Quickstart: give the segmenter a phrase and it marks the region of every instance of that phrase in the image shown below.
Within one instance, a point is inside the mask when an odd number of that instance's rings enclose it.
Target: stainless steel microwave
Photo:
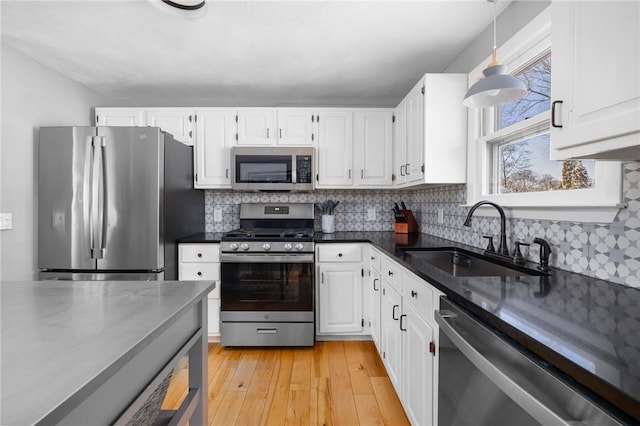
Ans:
[[[309,191],[314,189],[315,163],[313,147],[231,147],[231,166],[232,188],[238,190],[261,191]]]

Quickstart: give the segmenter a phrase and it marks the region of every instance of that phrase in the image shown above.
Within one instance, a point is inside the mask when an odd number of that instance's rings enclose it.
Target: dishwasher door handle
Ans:
[[[581,423],[578,421],[564,419],[545,405],[517,383],[504,373],[489,360],[486,358],[463,337],[448,320],[450,318],[454,321],[458,315],[450,311],[435,311],[435,318],[441,330],[463,354],[472,363],[494,383],[499,388],[516,403],[531,415],[531,416],[544,425],[564,425],[569,426]],[[505,341],[504,345],[509,345]],[[487,333],[491,334],[488,330]]]

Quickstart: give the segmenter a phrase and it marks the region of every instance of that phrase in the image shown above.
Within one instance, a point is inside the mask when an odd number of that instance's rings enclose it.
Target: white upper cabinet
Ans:
[[[559,1],[552,2],[552,47],[553,51],[552,96],[551,159],[581,158],[635,160],[640,159],[640,4],[636,1],[601,2]]]
[[[95,108],[95,122],[96,126],[142,126],[146,125],[145,120],[146,122],[144,111],[138,108]]]
[[[277,137],[276,128],[276,110],[271,108],[244,108],[237,111],[237,145],[275,145]]]
[[[143,110],[146,116],[146,126],[160,127],[162,130],[172,134],[175,139],[186,144],[193,145],[193,122],[194,120],[193,109],[189,108],[151,108]]]
[[[301,108],[282,108],[277,110],[277,145],[293,145],[298,146],[311,145],[315,145],[315,133],[314,135],[316,117],[314,113],[311,109]]]
[[[392,182],[393,153],[392,148],[392,110],[356,110],[354,116],[354,161],[353,167],[356,177],[356,186],[371,186],[375,187],[390,186]]]
[[[230,149],[235,141],[236,124],[235,119],[236,113],[235,109],[215,108],[201,108],[196,110],[197,124],[195,147],[195,188],[231,188],[230,169]]]
[[[318,172],[316,188],[349,187],[353,185],[353,111],[346,109],[329,109],[318,112],[318,150],[317,154]]]
[[[305,108],[240,108],[237,114],[238,132],[237,145],[268,145],[273,146],[277,145],[296,146],[315,146],[315,137],[314,133],[316,117],[313,110]]]
[[[193,133],[194,117],[192,108],[147,108],[128,107],[124,108],[96,108],[96,125],[101,126],[146,126],[159,127],[164,131],[172,134],[175,139],[187,145],[193,145],[194,136]]]
[[[467,74],[426,74],[411,90],[395,110],[394,135],[394,166],[395,186],[400,187],[425,184],[465,183],[466,179],[467,112],[462,102],[467,86]]]

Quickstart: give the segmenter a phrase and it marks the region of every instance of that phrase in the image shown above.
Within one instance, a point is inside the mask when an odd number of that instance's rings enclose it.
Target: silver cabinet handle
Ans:
[[[324,283],[324,273],[321,273],[321,283]]]
[[[265,137],[269,138],[269,128],[266,129],[266,134],[267,136]]]
[[[407,163],[405,166],[405,171],[406,175],[410,175],[411,174],[410,171],[410,163]]]
[[[227,168],[225,173],[225,177],[228,178],[229,178],[229,169]]]
[[[396,308],[399,308],[399,305],[393,305],[392,312],[392,318],[393,320],[397,320],[400,319],[396,317]]]
[[[348,178],[351,179],[351,175],[352,171],[351,169],[348,169]]]
[[[404,165],[400,167],[400,172],[401,176],[405,176],[404,167],[405,167]]]
[[[282,138],[282,130],[283,129],[279,128],[279,138]]]
[[[364,169],[361,169],[361,179],[364,179]]]
[[[405,314],[401,314],[400,317],[399,327],[401,331],[407,331],[407,329],[405,328],[403,328],[403,318],[406,318],[407,315]]]
[[[278,330],[275,328],[257,328],[257,334],[277,334]]]
[[[377,289],[376,286],[376,281],[379,281],[378,277],[377,279],[376,277],[373,281],[373,287],[374,291],[379,291],[379,286]]]

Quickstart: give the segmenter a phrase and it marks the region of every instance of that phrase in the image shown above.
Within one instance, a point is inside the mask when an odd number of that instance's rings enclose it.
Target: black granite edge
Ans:
[[[315,243],[370,243],[391,257],[397,262],[441,291],[450,299],[496,330],[502,335],[521,346],[541,359],[541,364],[554,370],[577,387],[590,394],[610,411],[617,412],[624,422],[635,422],[627,416],[632,416],[636,421],[640,421],[640,405],[634,398],[545,345],[507,323],[481,307],[452,290],[452,282],[461,278],[449,276],[449,282],[427,274],[404,261],[401,256],[403,248],[446,247],[455,247],[479,254],[484,253],[481,249],[427,234],[395,234],[390,231],[345,231],[332,234],[315,233]],[[548,278],[551,283],[567,275],[575,276],[579,274],[554,268]],[[596,278],[580,275],[586,285],[605,282]],[[606,282],[609,285],[623,286],[620,284]],[[529,262],[528,266],[536,265]]]
[[[219,232],[211,233],[207,232],[205,233],[199,233],[182,237],[177,239],[177,243],[220,243],[221,239],[224,234],[223,232]]]

